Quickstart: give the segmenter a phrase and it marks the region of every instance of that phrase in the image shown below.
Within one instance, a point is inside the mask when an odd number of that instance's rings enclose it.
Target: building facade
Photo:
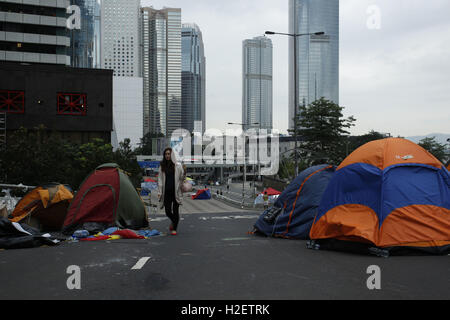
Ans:
[[[70,4],[69,0],[37,0],[29,1],[7,0],[0,0],[0,61],[9,61],[25,63],[57,64],[64,65],[71,65],[69,50],[70,44],[70,36],[67,27],[67,21],[68,15],[66,11]]]
[[[133,148],[138,147],[141,141],[143,130],[143,79],[139,77],[113,77],[113,106],[114,128],[111,139],[113,147],[116,149],[119,147],[119,143],[124,141],[125,139],[129,139]]]
[[[204,44],[201,29],[195,24],[183,24],[182,27],[182,127],[190,132],[194,132],[196,122],[201,122],[201,132],[203,133],[206,127],[206,60],[204,52]]]
[[[69,31],[71,39],[71,45],[70,49],[71,63],[72,67],[85,68],[101,68],[101,57],[100,53],[101,45],[101,34],[100,15],[101,13],[99,0],[71,0],[71,5],[77,5],[80,9],[80,28],[75,28]]]
[[[114,76],[131,77],[141,77],[140,20],[140,0],[103,0],[101,8],[101,68],[114,70]]]
[[[258,129],[263,129],[272,130],[273,126],[273,51],[272,41],[269,38],[263,37],[257,37],[243,41],[243,95],[242,118],[245,130],[253,128]]]
[[[143,54],[144,102],[144,135],[150,133],[156,135],[163,135],[169,138],[174,130],[182,128],[181,102],[182,98],[181,87],[181,9],[175,8],[165,8],[161,10],[156,10],[151,7],[146,8],[142,8],[142,32]]]
[[[45,126],[49,133],[56,133],[67,140],[78,143],[86,143],[95,138],[103,139],[108,144],[111,140],[111,132],[113,127],[112,86],[112,70],[71,68],[66,66],[38,64],[25,64],[5,62],[0,64],[0,113],[6,113],[6,128],[7,136],[22,127],[31,130],[41,125]]]
[[[289,0],[289,33],[294,34],[324,32],[325,35],[297,36],[297,56],[294,58],[294,40],[290,36],[289,61],[289,95],[290,99],[289,106],[289,118],[290,128],[294,128],[295,106],[294,97],[297,90],[298,102],[297,108],[302,105],[307,105],[322,97],[339,104],[339,0]],[[295,87],[294,59],[297,59],[297,89]]]

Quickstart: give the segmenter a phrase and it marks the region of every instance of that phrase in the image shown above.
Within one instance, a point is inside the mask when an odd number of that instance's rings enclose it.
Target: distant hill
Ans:
[[[415,143],[419,143],[422,139],[435,137],[435,139],[438,143],[442,144],[446,144],[448,139],[450,138],[450,134],[436,133],[432,133],[434,134],[429,134],[425,136],[415,136],[407,137],[405,138],[412,141]]]

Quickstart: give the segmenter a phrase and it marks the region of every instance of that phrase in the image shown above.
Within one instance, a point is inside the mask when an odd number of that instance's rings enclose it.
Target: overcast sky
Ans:
[[[357,119],[356,126],[351,130],[353,134],[364,134],[372,130],[403,136],[425,135],[431,133],[450,133],[450,0],[340,0],[340,105],[345,107],[345,116],[353,115]],[[207,128],[227,129],[226,122],[242,122],[242,40],[261,35],[267,30],[288,32],[288,0],[141,0],[143,6],[152,6],[156,9],[167,7],[182,8],[182,23],[192,22],[197,24],[203,33],[207,63],[206,114]],[[288,38],[281,36],[272,36],[274,48],[273,100],[274,116],[274,128],[286,133],[288,124]],[[380,29],[368,28],[373,16],[368,10],[374,4],[381,12]]]

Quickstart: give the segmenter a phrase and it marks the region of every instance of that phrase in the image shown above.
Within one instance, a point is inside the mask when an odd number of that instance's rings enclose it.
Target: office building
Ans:
[[[182,115],[181,102],[182,98],[181,81],[181,70],[182,66],[181,57],[181,9],[173,8],[165,8],[161,10],[156,10],[151,7],[142,8],[142,38],[144,93],[144,135],[150,133],[156,135],[163,135],[169,138],[174,130],[182,128]]]
[[[114,149],[119,148],[119,143],[124,141],[124,140],[129,138],[133,149],[134,148],[138,147],[143,136],[143,79],[139,77],[113,77],[113,108],[114,128],[111,139]]]
[[[69,51],[70,43],[70,38],[67,27],[67,16],[66,9],[70,5],[69,1],[63,0],[0,0],[0,61],[8,61],[24,63],[31,63],[69,65],[71,64]]]
[[[263,36],[243,41],[243,96],[242,119],[245,130],[252,128],[272,130],[273,126],[273,87],[272,78],[273,50],[272,41],[268,38]]]
[[[97,137],[108,143],[111,141],[111,132],[113,127],[112,88],[112,70],[71,68],[67,66],[40,64],[24,64],[9,62],[0,63],[0,113],[6,113],[6,132],[8,136],[22,127],[31,130],[41,125],[45,126],[49,134],[56,133],[63,138],[76,143],[86,143]]]
[[[114,70],[114,76],[131,77],[140,77],[141,73],[140,24],[140,0],[103,0],[101,10],[101,61],[103,69],[110,69]]]
[[[297,56],[294,58],[294,39],[290,36],[289,75],[289,118],[290,128],[293,128],[295,111],[294,101],[296,91],[295,84],[294,59],[297,59],[297,90],[298,104],[297,108],[302,105],[308,105],[314,101],[323,97],[338,104],[339,102],[339,0],[290,0],[289,7],[289,33],[294,34],[300,34],[320,32],[324,32],[324,35],[319,35],[297,36]]]
[[[79,28],[74,28],[69,31],[71,39],[70,56],[71,54],[71,64],[73,67],[84,68],[101,68],[101,57],[100,52],[101,44],[100,5],[99,0],[71,0],[71,4],[80,7],[80,24]]]
[[[183,24],[182,29],[182,127],[190,132],[194,131],[196,122],[201,122],[202,132],[206,129],[206,112],[205,108],[206,98],[206,60],[204,52],[204,45],[201,31],[196,24]]]

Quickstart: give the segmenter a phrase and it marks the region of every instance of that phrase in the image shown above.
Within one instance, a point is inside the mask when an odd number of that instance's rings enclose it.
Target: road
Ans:
[[[228,190],[226,185],[218,186],[210,186],[211,192],[215,194],[219,191],[222,193],[221,197],[224,197],[229,203],[233,203],[235,206],[242,207],[242,183],[232,183]],[[254,208],[255,192],[253,184],[249,182],[245,184],[244,192],[245,196],[244,205],[245,208]],[[259,193],[256,191],[256,195]]]
[[[204,201],[192,202],[188,200],[183,209],[178,236],[167,236],[168,220],[160,213],[151,216],[151,227],[160,231],[163,235],[144,240],[120,240],[90,243],[62,243],[58,246],[6,251],[0,251],[0,299],[97,299],[170,300],[283,300],[316,299],[450,299],[450,256],[443,256],[378,258],[335,252],[307,250],[305,241],[299,241],[265,238],[248,234],[260,212],[221,211],[230,209],[215,201]],[[369,290],[367,286],[368,275],[367,268],[373,265],[379,266],[381,273],[381,290]],[[70,266],[79,266],[81,289],[69,290],[67,283],[72,274],[67,272]],[[209,208],[214,206],[215,212],[207,213],[203,209],[197,214],[195,208]]]
[[[237,210],[241,211],[240,205],[242,200],[241,194],[224,192],[223,195],[231,200],[235,204],[234,206],[228,201],[219,201],[212,199],[209,201],[194,201],[190,199],[191,195],[196,193],[186,194],[184,196],[184,202],[180,211],[188,214],[193,213],[223,213],[232,212]],[[150,207],[150,211],[152,215],[164,215],[163,210],[159,209],[156,204],[158,203],[157,197],[157,193],[153,191],[151,198],[154,205]],[[255,199],[249,198],[246,201],[246,209],[242,211],[254,210],[253,205]],[[216,192],[216,190],[221,190],[220,187],[209,187],[213,196]],[[148,197],[144,197],[144,201],[148,199]]]

